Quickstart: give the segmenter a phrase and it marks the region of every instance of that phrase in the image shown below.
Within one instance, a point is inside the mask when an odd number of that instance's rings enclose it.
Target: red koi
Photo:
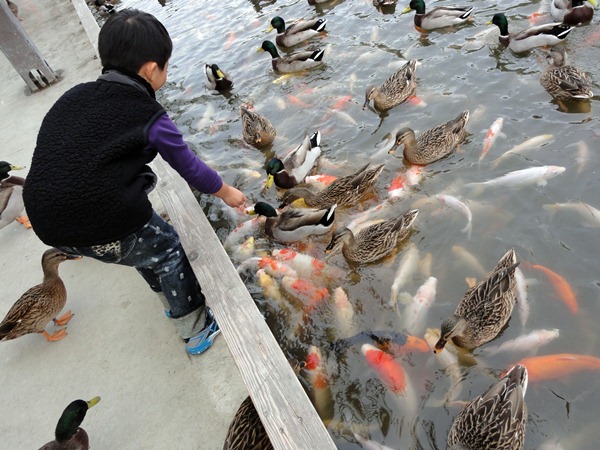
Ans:
[[[566,279],[562,276],[544,266],[535,264],[525,264],[524,267],[530,267],[544,273],[550,282],[562,302],[566,304],[570,311],[574,314],[578,312],[578,304],[575,293]]]
[[[235,32],[233,31],[231,31],[228,37],[227,41],[225,45],[225,49],[229,49],[235,40],[236,38]]]
[[[338,99],[334,104],[332,107],[333,110],[340,110],[346,107],[349,102],[354,98],[348,94],[347,96],[343,96]]]
[[[526,365],[530,381],[542,381],[556,379],[563,379],[568,376],[581,371],[600,371],[600,358],[589,355],[564,353],[558,354],[533,357],[523,359],[518,363]]]
[[[288,94],[287,97],[289,101],[301,107],[302,108],[310,108],[311,106],[302,100],[298,97],[292,94]]]
[[[407,99],[408,103],[412,104],[410,105],[418,106],[422,107],[427,106],[427,103],[421,98],[415,95],[413,95]]]
[[[292,296],[301,301],[304,306],[304,310],[308,312],[313,310],[327,298],[329,297],[329,292],[327,288],[319,288],[309,281],[305,279],[297,278],[293,278],[289,276],[284,276],[282,280],[282,287]]]
[[[389,354],[370,344],[363,344],[361,350],[371,368],[375,371],[386,386],[395,393],[404,393],[407,383],[406,376],[402,365]]]

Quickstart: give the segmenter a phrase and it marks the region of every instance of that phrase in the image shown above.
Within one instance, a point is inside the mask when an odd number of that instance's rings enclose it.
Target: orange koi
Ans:
[[[418,337],[409,335],[405,335],[406,341],[402,344],[395,342],[392,338],[386,337],[379,337],[373,334],[371,337],[376,340],[375,341],[377,348],[389,354],[395,358],[411,352],[417,352],[428,353],[430,350],[428,343],[424,340]]]
[[[501,131],[503,124],[503,118],[499,117],[501,118],[496,119],[488,130],[484,139],[484,143],[482,152],[479,158],[479,162],[483,159],[494,143]]]
[[[557,354],[526,358],[519,362],[527,367],[529,378],[532,381],[542,381],[556,379],[561,379],[580,371],[600,371],[600,358],[589,355],[564,353],[562,354]]]
[[[370,344],[363,344],[361,350],[371,368],[375,371],[386,386],[395,393],[403,393],[405,390],[407,382],[405,373],[402,365],[389,354]]]
[[[306,358],[304,366],[307,376],[307,380],[313,388],[313,400],[315,408],[322,420],[326,423],[333,417],[333,401],[328,378],[324,370],[322,362],[322,357],[319,347],[312,345]]]
[[[544,273],[552,285],[559,297],[567,306],[573,314],[578,313],[578,304],[575,293],[565,278],[561,275],[541,265],[533,264],[526,264],[525,267],[530,267]]]
[[[323,300],[329,297],[329,292],[327,288],[319,288],[309,281],[305,279],[298,278],[294,278],[290,276],[284,276],[282,280],[282,286],[287,293],[301,301],[304,306],[304,310],[307,312],[314,310],[317,306],[323,302]]]
[[[326,186],[330,185],[333,181],[337,179],[337,176],[326,174],[317,174],[315,175],[306,176],[303,182],[310,183],[318,183],[322,184]]]
[[[404,174],[400,174],[393,179],[388,190],[388,196],[392,198],[403,198],[408,192],[407,188],[405,184]]]
[[[344,108],[351,101],[353,97],[349,95],[345,96],[343,96],[338,99],[334,104],[332,107],[333,110],[339,110]]]
[[[233,31],[231,31],[229,35],[225,45],[225,49],[229,49],[235,40],[236,38],[235,32]]]
[[[408,103],[412,104],[411,105],[423,107],[427,106],[427,103],[421,98],[415,95],[413,95],[407,99]]]
[[[317,279],[329,282],[342,278],[346,275],[342,270],[304,253],[300,253],[291,248],[274,249],[272,255],[275,259],[284,262],[292,267],[298,274],[300,278],[308,279],[312,280]]]
[[[258,267],[265,270],[269,275],[276,277],[281,277],[286,276],[297,277],[296,271],[287,265],[281,262],[268,257],[263,257],[258,260]]]
[[[290,102],[295,104],[301,107],[302,108],[310,108],[311,106],[302,100],[298,97],[292,94],[288,94],[287,97]]]

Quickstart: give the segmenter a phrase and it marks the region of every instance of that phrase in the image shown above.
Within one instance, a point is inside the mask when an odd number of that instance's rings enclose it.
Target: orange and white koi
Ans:
[[[566,304],[570,311],[574,314],[578,312],[578,304],[575,293],[566,279],[561,275],[544,266],[536,264],[525,264],[524,267],[530,267],[544,273],[550,282],[561,301]]]
[[[261,228],[266,219],[262,216],[258,216],[254,218],[246,221],[234,228],[227,237],[224,242],[224,248],[228,251],[233,251],[247,239],[249,235],[252,235],[258,232]]]
[[[318,347],[311,345],[304,365],[304,369],[307,376],[307,380],[312,387],[313,401],[316,410],[320,417],[324,422],[328,422],[333,417],[333,403],[332,394],[330,389],[328,376],[325,373],[321,351]]]
[[[294,278],[290,276],[284,276],[281,282],[281,286],[288,294],[297,299],[303,304],[303,308],[305,312],[309,312],[313,310],[325,300],[329,298],[329,292],[326,287],[320,288],[316,286],[309,280],[300,278]]]
[[[496,119],[488,130],[484,139],[482,152],[479,158],[479,161],[483,161],[482,160],[488,152],[494,143],[501,131],[503,124],[503,118],[499,117],[501,118]]]
[[[427,106],[427,103],[420,97],[415,95],[411,95],[407,100],[407,102],[414,106],[423,107]]]
[[[398,295],[401,288],[405,285],[409,278],[414,272],[419,260],[419,251],[415,244],[410,244],[409,248],[405,252],[400,261],[394,277],[394,280],[392,284],[389,304],[393,308],[397,307]]]
[[[364,343],[360,349],[370,367],[376,372],[384,384],[393,392],[397,394],[404,392],[407,384],[406,374],[401,364],[389,354],[370,344]]]
[[[600,358],[590,355],[564,353],[562,354],[557,354],[526,358],[521,360],[518,364],[526,365],[530,381],[543,381],[557,379],[563,379],[575,373],[583,371],[589,371],[600,372]]]
[[[236,39],[236,36],[234,31],[231,31],[225,44],[225,49],[229,49]]]
[[[409,186],[415,186],[420,184],[424,177],[423,172],[423,166],[415,165],[411,164],[408,168],[404,173],[405,177],[405,183]]]
[[[559,330],[557,329],[548,330],[544,329],[537,329],[539,330],[534,330],[527,334],[508,341],[504,342],[498,346],[485,347],[486,354],[493,355],[504,352],[532,352],[537,351],[538,348],[550,342],[559,336]]]
[[[388,197],[392,199],[402,199],[406,197],[409,193],[409,189],[405,182],[405,178],[404,174],[400,174],[395,177],[392,181],[388,190]]]
[[[329,185],[338,178],[337,176],[326,174],[317,174],[315,175],[310,175],[305,177],[304,182],[309,183],[322,184],[320,185],[327,186]]]
[[[472,227],[472,214],[470,209],[466,204],[456,197],[450,195],[442,194],[438,194],[434,196],[443,204],[447,206],[460,212],[466,216],[467,220],[467,225],[460,231],[467,234],[467,239],[470,239],[471,235]]]
[[[390,447],[388,447],[377,442],[366,438],[354,432],[354,437],[358,444],[359,443],[362,448],[366,450],[394,450]]]
[[[521,154],[526,150],[538,148],[552,140],[554,138],[553,134],[543,134],[530,138],[514,147],[503,154],[497,158],[492,162],[492,168],[494,168],[502,161],[508,156],[517,154]]]
[[[424,340],[416,336],[408,335],[402,335],[403,341],[402,343],[396,342],[393,337],[383,336],[377,336],[374,332],[370,335],[375,341],[377,348],[388,353],[395,358],[410,353],[417,352],[424,353],[429,352],[430,349],[428,343]]]
[[[517,304],[518,312],[519,316],[522,326],[525,326],[529,316],[530,311],[530,307],[527,292],[528,288],[527,286],[527,282],[523,273],[519,267],[517,267],[514,273]]]
[[[252,257],[243,261],[237,268],[238,274],[251,268],[262,269],[269,275],[275,278],[281,279],[284,276],[289,276],[297,279],[297,272],[289,266],[282,262],[269,257]]]
[[[306,254],[300,253],[291,248],[273,249],[272,255],[275,259],[286,263],[295,270],[300,278],[312,280],[321,280],[327,282],[331,282],[345,278],[345,273],[342,269],[338,268],[311,256]]]
[[[420,333],[422,328],[425,317],[428,311],[435,301],[437,281],[436,277],[429,277],[418,289],[410,304],[408,304],[402,316],[404,329],[410,334],[415,335]]]
[[[554,215],[558,211],[563,211],[570,214],[575,214],[581,219],[579,223],[586,227],[596,228],[600,227],[600,210],[597,209],[586,203],[580,201],[578,202],[559,203],[542,205],[544,209]]]

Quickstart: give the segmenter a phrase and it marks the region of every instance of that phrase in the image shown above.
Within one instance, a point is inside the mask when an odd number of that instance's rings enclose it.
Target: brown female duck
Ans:
[[[55,317],[65,306],[67,295],[66,289],[58,273],[58,267],[60,263],[67,260],[80,259],[80,256],[69,255],[53,248],[44,252],[42,259],[42,265],[44,276],[43,282],[29,289],[16,301],[0,324],[0,341],[8,341],[32,333],[42,333],[49,342],[59,340],[66,336],[66,328],[51,335],[45,330],[45,326],[52,320],[58,326],[66,325],[72,317],[70,310],[59,318]]]
[[[88,401],[78,400],[71,402],[63,412],[57,424],[55,432],[55,440],[48,442],[38,450],[89,450],[89,439],[85,430],[80,427],[86,415],[88,409],[94,406],[100,401],[100,397],[95,397]]]
[[[242,133],[245,141],[249,144],[257,148],[265,148],[272,144],[276,136],[276,130],[267,118],[255,112],[253,108],[247,105],[243,105],[240,107],[243,126]]]

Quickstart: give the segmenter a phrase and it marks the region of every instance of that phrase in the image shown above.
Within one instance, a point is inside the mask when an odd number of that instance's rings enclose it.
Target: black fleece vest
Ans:
[[[39,132],[30,170],[26,179],[23,193],[26,210],[34,231],[43,242],[52,246],[89,246],[109,243],[131,234],[149,221],[153,210],[145,191],[155,181],[155,176],[147,164],[155,158],[156,151],[146,151],[148,129],[164,111],[163,107],[145,91],[136,86],[113,82],[99,80],[78,85],[66,92],[53,106],[44,118]]]

